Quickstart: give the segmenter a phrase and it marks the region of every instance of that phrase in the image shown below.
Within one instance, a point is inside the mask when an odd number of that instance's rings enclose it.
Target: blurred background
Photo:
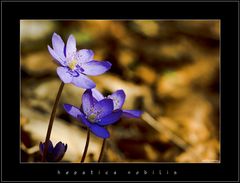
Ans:
[[[61,82],[56,73],[56,65],[47,49],[47,45],[51,45],[52,32],[59,34],[65,42],[71,33],[76,37],[78,49],[91,49],[95,52],[94,60],[106,60],[112,63],[111,71],[99,76],[91,77],[96,83],[97,89],[106,95],[123,88],[127,96],[123,109],[139,109],[145,111],[141,119],[122,119],[113,125],[109,126],[110,137],[107,141],[105,152],[103,158],[103,162],[187,162],[191,163],[200,162],[219,162],[220,158],[219,125],[219,78],[220,56],[219,52],[220,22],[216,20],[207,20],[203,21],[195,20],[188,21],[180,20],[176,21],[146,20],[112,21],[106,20],[57,21],[21,20],[20,25],[21,59],[21,115],[20,119],[21,135],[21,162],[35,162],[40,161],[39,146],[40,141],[44,141],[51,112],[57,92]],[[63,161],[68,162],[80,162],[86,139],[86,128],[66,113],[62,107],[65,102],[80,107],[83,89],[67,84],[64,88],[57,112],[51,136],[54,146],[59,140],[69,145]],[[97,161],[102,144],[102,140],[91,134],[89,148],[85,162],[92,162]]]

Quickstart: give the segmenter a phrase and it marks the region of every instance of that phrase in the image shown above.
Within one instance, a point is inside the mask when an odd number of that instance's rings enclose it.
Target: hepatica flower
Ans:
[[[67,104],[64,105],[65,110],[71,115],[78,120],[79,120],[90,129],[90,131],[100,138],[108,138],[110,135],[108,131],[106,130],[105,126],[112,124],[118,121],[122,115],[122,111],[120,110],[114,110],[114,107],[113,100],[108,98],[104,98],[101,100],[96,100],[92,95],[92,91],[88,89],[84,93],[82,97],[82,107],[80,108]]]
[[[85,49],[77,50],[76,45],[76,41],[73,35],[69,36],[66,46],[61,38],[58,34],[54,33],[52,37],[52,43],[53,49],[48,44],[48,49],[50,53],[56,62],[60,65],[57,69],[57,73],[61,80],[65,83],[72,83],[78,87],[89,89],[93,88],[96,86],[94,82],[86,76],[88,75],[92,76],[96,76],[104,73],[111,68],[111,63],[107,61],[96,61],[92,59],[94,55],[93,51],[89,49]]]
[[[98,90],[94,88],[92,91],[94,98],[98,101],[105,99],[112,99],[113,101],[114,106],[114,110],[121,110],[122,112],[122,116],[130,118],[139,118],[141,116],[142,112],[143,111],[137,110],[123,110],[122,108],[125,101],[126,95],[124,91],[122,90],[118,90],[110,95],[109,95],[106,97],[103,96]]]
[[[48,151],[46,156],[46,160],[49,162],[56,162],[60,161],[63,157],[67,149],[67,143],[65,146],[62,142],[58,142],[54,148],[53,145],[51,141],[49,141]],[[43,155],[45,145],[45,143],[40,142],[39,146],[40,150],[40,153],[42,157]]]

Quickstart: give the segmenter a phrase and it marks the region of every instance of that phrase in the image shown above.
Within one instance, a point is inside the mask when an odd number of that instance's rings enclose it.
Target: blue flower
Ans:
[[[96,85],[93,81],[85,75],[96,76],[104,73],[111,68],[111,63],[107,61],[97,61],[93,60],[94,54],[92,50],[86,49],[82,49],[77,52],[76,45],[76,41],[73,35],[69,36],[66,46],[61,38],[58,34],[54,33],[52,37],[52,42],[53,50],[48,44],[48,49],[50,53],[56,62],[60,65],[57,69],[57,73],[61,80],[65,83],[72,83],[76,86],[86,89],[90,89],[95,87]]]
[[[48,146],[48,151],[46,156],[46,160],[49,162],[56,162],[60,161],[63,157],[67,149],[67,143],[65,146],[62,142],[58,142],[54,148],[53,145],[51,141],[49,141]],[[40,142],[39,147],[41,156],[43,156],[44,152],[45,143]]]
[[[122,116],[130,118],[139,118],[141,116],[142,112],[143,111],[137,110],[123,110],[122,108],[125,101],[126,95],[124,91],[122,90],[118,90],[110,95],[106,97],[104,97],[95,87],[93,90],[92,88],[93,97],[98,101],[105,99],[103,98],[108,98],[113,100],[114,108],[114,110],[122,110]]]
[[[75,118],[79,120],[90,129],[90,131],[100,138],[109,138],[110,135],[105,126],[112,124],[118,121],[122,115],[122,111],[117,109],[118,110],[114,110],[114,106],[113,101],[112,99],[107,99],[97,100],[92,96],[92,92],[90,89],[86,90],[82,96],[82,106],[80,109],[76,107],[69,104],[64,104],[64,109],[71,115]]]

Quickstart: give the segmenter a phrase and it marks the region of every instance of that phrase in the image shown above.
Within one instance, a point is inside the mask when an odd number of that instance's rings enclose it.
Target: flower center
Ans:
[[[93,123],[95,122],[96,116],[95,114],[92,114],[88,116],[88,120]]]
[[[71,70],[74,70],[77,64],[77,60],[75,59],[73,59],[68,65]]]

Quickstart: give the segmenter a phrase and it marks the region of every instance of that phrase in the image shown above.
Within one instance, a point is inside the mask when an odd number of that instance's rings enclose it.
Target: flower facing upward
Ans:
[[[62,142],[58,142],[54,148],[53,145],[51,141],[49,141],[48,147],[48,151],[46,156],[46,160],[49,162],[56,162],[60,161],[63,157],[67,149],[67,143],[65,146]],[[41,156],[43,156],[44,151],[45,143],[40,142],[39,147]]]
[[[143,111],[137,110],[123,110],[122,107],[125,101],[126,95],[124,91],[122,90],[118,90],[110,95],[106,97],[104,97],[95,87],[92,91],[94,98],[99,101],[99,100],[103,100],[104,98],[108,98],[113,100],[114,108],[114,110],[122,110],[122,116],[130,118],[139,118],[141,116],[142,112]]]
[[[93,60],[94,54],[92,50],[86,49],[82,49],[77,51],[76,46],[76,41],[73,35],[69,36],[66,46],[61,38],[58,34],[54,33],[52,37],[52,42],[53,50],[48,44],[48,49],[50,53],[60,66],[57,69],[57,73],[61,80],[65,83],[72,83],[78,87],[89,89],[93,88],[96,86],[94,82],[85,75],[96,76],[104,73],[111,68],[111,63],[107,61],[97,61]]]
[[[92,91],[88,89],[89,90],[86,90],[82,96],[82,106],[80,109],[74,106],[68,104],[64,104],[64,107],[67,112],[74,117],[79,120],[90,129],[92,133],[101,138],[108,138],[110,135],[108,131],[104,128],[107,125],[113,124],[119,120],[122,114],[122,110],[114,110],[114,105],[112,99],[104,99],[97,101],[92,95]]]

